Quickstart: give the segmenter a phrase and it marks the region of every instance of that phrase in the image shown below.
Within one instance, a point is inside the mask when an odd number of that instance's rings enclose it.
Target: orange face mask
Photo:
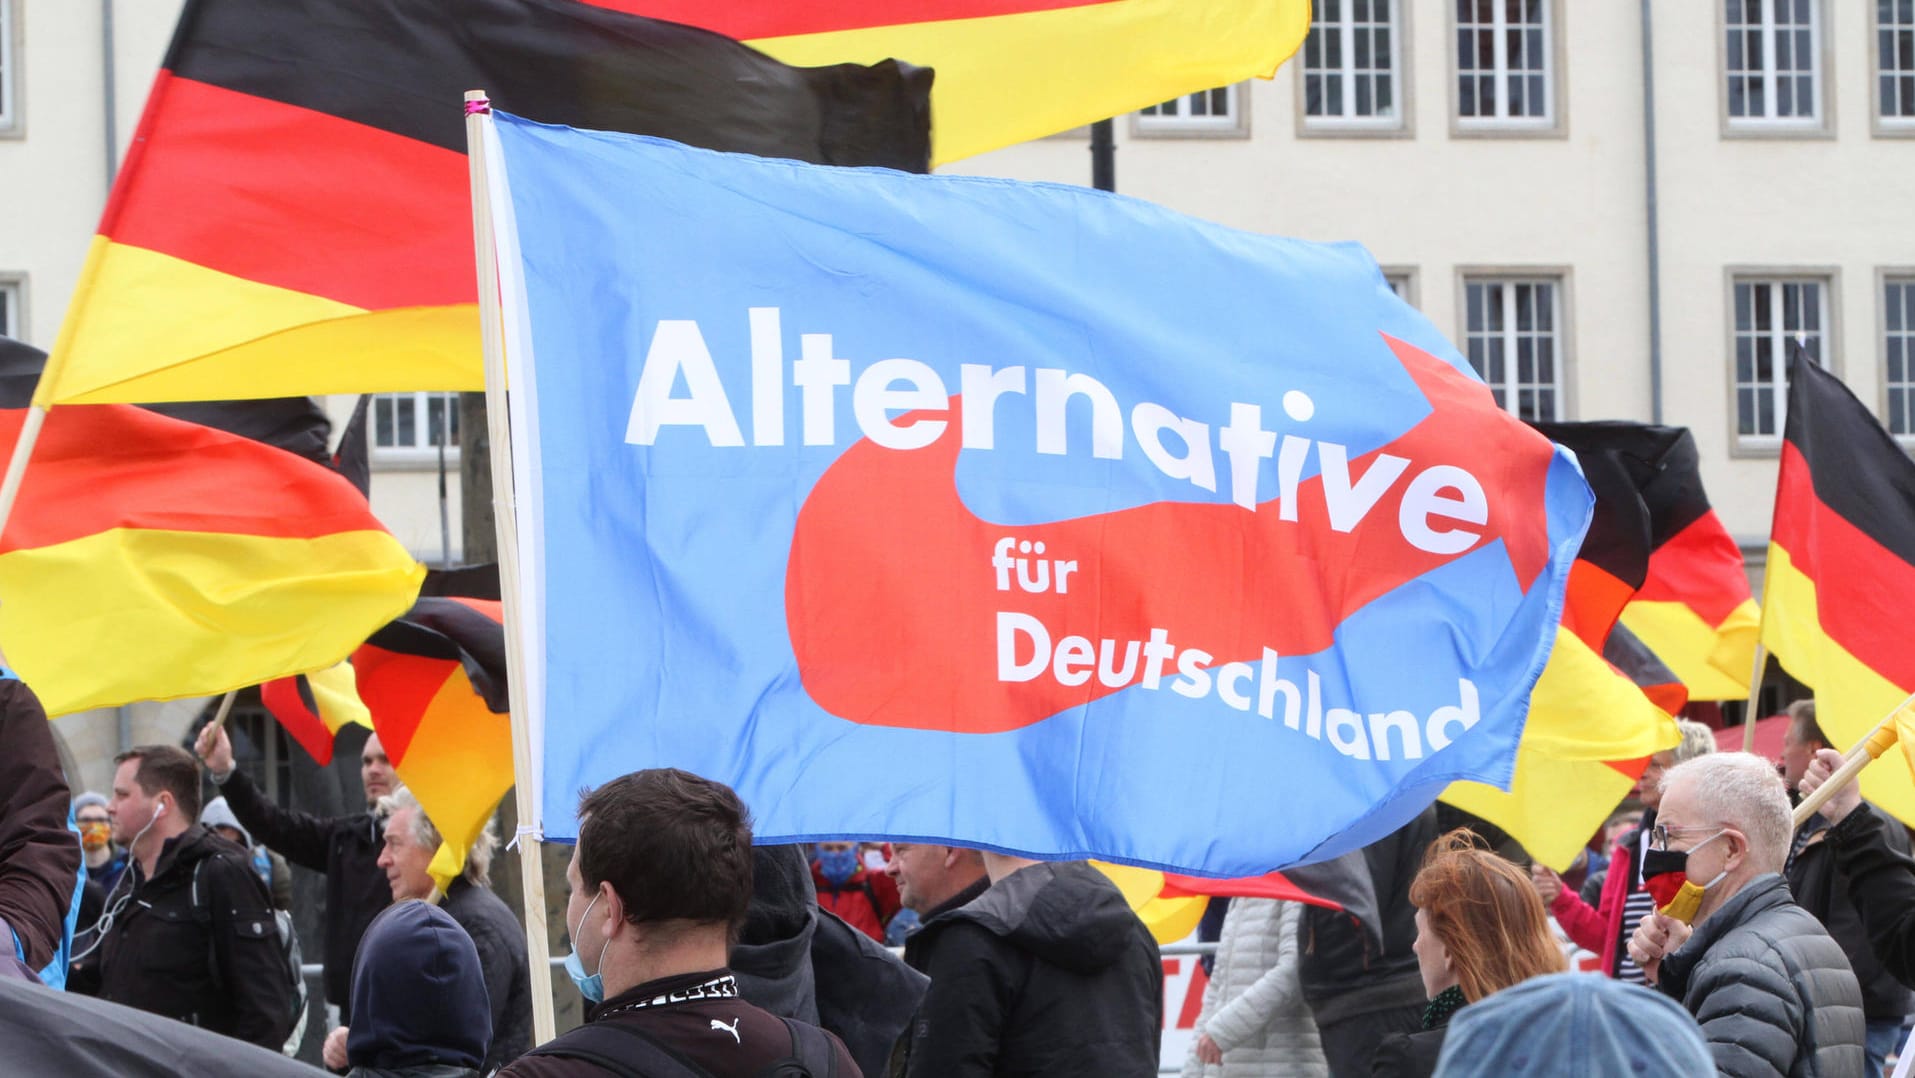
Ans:
[[[78,825],[83,848],[88,851],[96,851],[110,846],[110,823],[106,821],[81,821]]]

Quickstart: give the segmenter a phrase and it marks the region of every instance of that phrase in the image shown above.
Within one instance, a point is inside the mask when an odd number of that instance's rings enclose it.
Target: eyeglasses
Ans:
[[[1671,838],[1713,830],[1710,839],[1727,831],[1725,827],[1696,826],[1690,827],[1674,827],[1658,824],[1650,828],[1650,848],[1657,850],[1668,850]]]

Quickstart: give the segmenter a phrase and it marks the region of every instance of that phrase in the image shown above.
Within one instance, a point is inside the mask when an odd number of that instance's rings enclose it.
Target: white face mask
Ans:
[[[593,907],[600,896],[595,895],[582,914],[578,925],[570,929],[573,946],[564,963],[564,967],[583,997],[589,1002],[596,1004],[603,1001],[602,965],[605,952],[609,945],[609,937],[603,942],[597,961],[598,971],[586,974],[578,948],[579,934],[587,920]]]

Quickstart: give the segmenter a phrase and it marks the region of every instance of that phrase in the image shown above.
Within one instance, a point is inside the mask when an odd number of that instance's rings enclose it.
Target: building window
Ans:
[[[1242,95],[1239,86],[1231,85],[1193,93],[1139,110],[1132,126],[1132,134],[1149,137],[1159,135],[1234,136],[1246,133]]]
[[[22,304],[22,288],[19,280],[0,277],[0,336],[22,339],[24,335]],[[5,0],[0,0],[0,4],[4,4]]]
[[[1821,114],[1820,67],[1820,23],[1817,0],[1725,0],[1725,62],[1727,85],[1727,113],[1735,126],[1819,126]]]
[[[1736,426],[1738,443],[1755,446],[1778,445],[1783,429],[1787,395],[1787,359],[1790,342],[1798,342],[1815,361],[1826,364],[1827,287],[1824,281],[1809,279],[1739,279],[1733,283]]]
[[[1877,74],[1877,117],[1893,127],[1915,127],[1915,0],[1878,0],[1876,44]]]
[[[442,438],[449,451],[456,451],[459,444],[459,398],[457,393],[437,392],[395,393],[374,396],[372,411],[373,445],[376,454],[383,456],[418,456],[436,453]]]
[[[9,132],[18,128],[17,77],[17,56],[14,44],[15,6],[14,0],[0,0],[0,132]]]
[[[1559,280],[1545,278],[1474,278],[1465,280],[1466,352],[1473,368],[1488,383],[1498,405],[1523,420],[1553,421],[1562,417],[1562,342]]]
[[[1402,123],[1399,96],[1400,64],[1397,0],[1320,0],[1314,5],[1312,26],[1303,46],[1303,72],[1306,122],[1311,126],[1370,126],[1394,128]]]
[[[1456,0],[1457,114],[1465,127],[1508,126],[1547,127],[1555,123],[1553,52],[1550,0]]]
[[[1414,274],[1413,270],[1405,269],[1383,268],[1383,277],[1394,294],[1399,298],[1413,306],[1417,304]]]
[[[1884,283],[1883,307],[1884,345],[1884,369],[1887,393],[1887,418],[1890,431],[1899,437],[1915,437],[1915,278],[1888,279]]]

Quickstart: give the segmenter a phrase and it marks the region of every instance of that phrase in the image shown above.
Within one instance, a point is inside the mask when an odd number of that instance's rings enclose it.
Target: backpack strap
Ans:
[[[836,1078],[836,1065],[837,1053],[828,1035],[821,1027],[787,1018],[782,1019],[792,1039],[792,1053],[795,1060],[814,1078]]]
[[[591,1062],[622,1078],[712,1078],[709,1072],[665,1046],[644,1032],[627,1023],[600,1022],[584,1024],[545,1044],[531,1049],[526,1055],[578,1058]]]

